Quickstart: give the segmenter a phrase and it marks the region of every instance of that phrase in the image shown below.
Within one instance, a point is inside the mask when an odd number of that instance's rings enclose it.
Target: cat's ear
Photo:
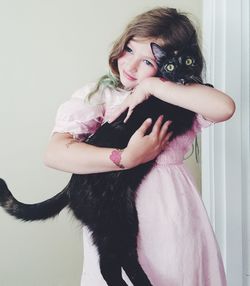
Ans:
[[[157,44],[152,42],[151,44],[150,42],[151,49],[154,56],[155,57],[157,62],[160,62],[162,58],[166,56],[166,52]]]

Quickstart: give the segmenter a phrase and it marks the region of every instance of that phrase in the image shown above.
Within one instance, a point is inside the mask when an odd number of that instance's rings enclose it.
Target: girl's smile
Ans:
[[[125,71],[123,71],[123,75],[129,80],[131,81],[135,81],[136,79],[136,78]]]

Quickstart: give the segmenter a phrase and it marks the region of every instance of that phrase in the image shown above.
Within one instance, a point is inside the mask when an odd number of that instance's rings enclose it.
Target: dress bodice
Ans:
[[[71,99],[60,106],[57,114],[56,123],[53,132],[69,132],[75,137],[83,139],[89,135],[94,133],[104,122],[108,120],[113,111],[120,105],[129,93],[129,91],[119,90],[115,90],[107,87],[101,91],[96,98],[94,104],[83,101],[85,98],[93,88],[96,85],[90,84],[78,90],[73,94]],[[185,154],[189,151],[196,136],[201,130],[201,128],[209,126],[211,123],[203,118],[201,114],[197,114],[191,129],[184,134],[176,138],[168,144],[163,152],[157,157],[156,162],[158,164],[182,164]]]
[[[182,164],[184,159],[185,154],[189,151],[192,145],[192,143],[195,138],[196,134],[193,129],[191,129],[184,134],[180,136],[179,136],[167,144],[167,145],[164,151],[158,155],[157,160],[156,158],[156,163],[161,165],[176,164]]]

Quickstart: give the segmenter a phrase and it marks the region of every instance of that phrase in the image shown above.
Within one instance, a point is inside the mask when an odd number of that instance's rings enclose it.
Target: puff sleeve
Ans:
[[[63,133],[68,133],[72,134],[74,138],[83,140],[91,134],[93,134],[98,128],[102,124],[104,116],[104,108],[103,104],[98,104],[94,105],[84,101],[85,98],[90,91],[93,85],[88,85],[76,91],[69,100],[62,104],[60,106],[57,112],[55,123],[52,134],[56,132]]]
[[[215,123],[206,119],[200,114],[196,114],[196,118],[194,122],[193,129],[194,132],[196,133],[200,133],[202,129],[202,128],[206,128],[214,124]]]

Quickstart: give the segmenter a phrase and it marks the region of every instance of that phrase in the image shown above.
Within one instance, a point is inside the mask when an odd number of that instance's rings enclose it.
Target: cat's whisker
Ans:
[[[202,84],[202,80],[199,76],[195,76],[193,75],[190,77],[194,82]]]

